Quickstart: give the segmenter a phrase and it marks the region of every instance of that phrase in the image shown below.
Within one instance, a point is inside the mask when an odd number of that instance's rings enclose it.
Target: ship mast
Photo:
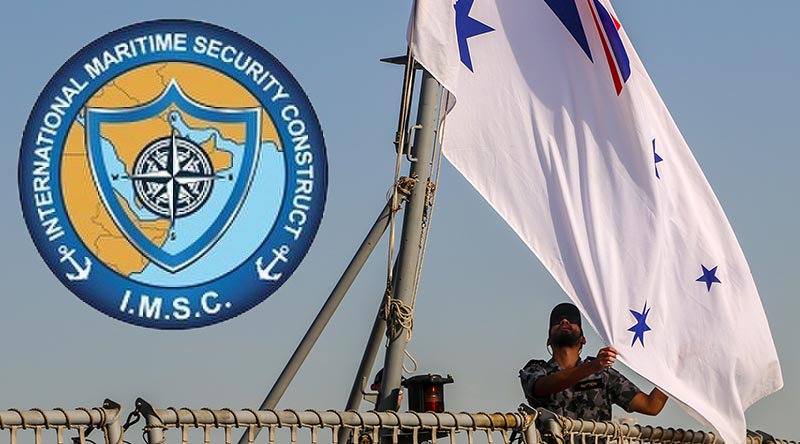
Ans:
[[[390,334],[388,347],[385,355],[383,379],[378,398],[377,411],[397,410],[397,399],[400,389],[402,368],[409,336],[408,331],[411,325],[397,320],[399,310],[409,310],[413,303],[417,288],[419,267],[422,256],[425,216],[429,199],[432,166],[429,162],[433,157],[435,143],[436,127],[438,121],[440,84],[427,72],[423,70],[417,115],[416,132],[413,145],[409,149],[411,162],[409,176],[414,182],[404,213],[402,232],[393,283],[387,301],[392,308],[388,310],[387,330]]]
[[[392,199],[387,203],[292,356],[260,407],[261,410],[274,409],[377,243],[393,220],[394,214],[405,200],[402,230],[395,262],[389,267],[386,291],[347,402],[345,410],[358,410],[364,385],[368,377],[385,333],[389,339],[383,367],[383,377],[376,404],[376,411],[397,410],[404,362],[411,324],[408,320],[416,295],[427,230],[430,205],[435,187],[432,180],[437,127],[441,112],[441,86],[428,72],[423,70],[415,125],[408,128],[415,78],[415,71],[422,68],[413,60],[410,45],[406,56],[384,60],[393,63],[403,63],[405,67],[403,90],[395,144],[397,152],[397,177],[403,157],[410,162],[409,173],[406,180],[395,180]],[[347,430],[340,430],[339,443],[347,439]],[[247,444],[248,437],[246,432],[239,440],[239,444]],[[414,132],[413,142],[410,131]]]

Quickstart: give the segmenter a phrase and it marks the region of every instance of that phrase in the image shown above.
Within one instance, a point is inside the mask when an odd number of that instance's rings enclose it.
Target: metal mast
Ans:
[[[421,254],[424,218],[428,201],[428,193],[431,176],[431,162],[435,139],[439,96],[439,84],[427,71],[423,71],[417,117],[417,132],[409,157],[412,161],[409,176],[415,183],[404,210],[403,226],[391,295],[387,301],[390,305],[387,329],[390,333],[389,342],[385,357],[383,377],[378,399],[377,411],[397,410],[397,399],[400,389],[402,368],[408,338],[407,334],[409,326],[399,319],[399,313],[413,303],[418,268]]]

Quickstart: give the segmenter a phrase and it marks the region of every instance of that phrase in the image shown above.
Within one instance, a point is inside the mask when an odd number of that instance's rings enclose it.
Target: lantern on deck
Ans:
[[[410,411],[419,412],[430,412],[441,413],[445,411],[444,402],[444,385],[455,382],[450,374],[446,378],[436,374],[430,374],[412,377],[405,380],[402,384],[407,389],[408,395],[408,407]]]

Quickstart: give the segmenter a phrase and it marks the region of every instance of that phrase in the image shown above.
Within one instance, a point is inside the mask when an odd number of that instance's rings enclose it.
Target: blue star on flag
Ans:
[[[634,333],[633,339],[631,345],[633,347],[638,338],[643,348],[645,347],[644,342],[644,333],[652,329],[646,323],[646,319],[649,313],[650,309],[648,309],[645,302],[643,309],[640,313],[634,310],[629,310],[630,312],[635,318],[637,322],[634,326],[631,327],[627,330]]]
[[[493,31],[494,29],[479,21],[469,16],[474,0],[459,0],[454,4],[455,14],[455,22],[460,58],[462,62],[469,70],[474,72],[468,45],[467,39],[471,37]]]
[[[696,279],[696,281],[701,282],[706,282],[707,290],[710,292],[711,287],[713,283],[722,283],[716,276],[716,272],[718,267],[716,266],[709,270],[702,264],[701,264],[703,275]]]
[[[654,159],[655,167],[655,173],[657,178],[660,179],[660,177],[657,164],[663,161],[663,159],[656,151],[656,141],[654,138],[652,142],[653,148]]]

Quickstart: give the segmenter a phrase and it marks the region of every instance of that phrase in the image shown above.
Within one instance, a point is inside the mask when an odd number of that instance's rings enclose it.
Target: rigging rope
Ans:
[[[380,316],[387,322],[387,348],[391,341],[397,338],[402,330],[406,331],[406,342],[410,342],[413,332],[413,312],[418,294],[425,254],[428,242],[438,182],[440,176],[443,134],[446,114],[445,108],[450,96],[440,85],[434,123],[433,149],[428,163],[429,169],[426,176],[424,205],[415,268],[413,275],[410,304],[406,304],[393,297],[395,249],[396,235],[396,212],[399,208],[399,194],[411,188],[420,179],[416,177],[400,177],[400,170],[403,156],[406,152],[409,141],[408,127],[414,82],[415,62],[413,57],[414,23],[416,16],[416,1],[413,6],[406,60],[401,106],[395,143],[397,153],[392,191],[392,211],[390,215],[386,290]],[[419,366],[406,347],[405,354],[415,365],[411,372],[403,363],[403,370],[408,374],[413,374]],[[412,159],[408,156],[411,161],[421,161],[421,159]]]
[[[416,1],[412,6],[411,27],[407,49],[406,60],[402,93],[400,114],[398,120],[398,126],[395,138],[395,146],[397,155],[396,159],[392,193],[392,212],[390,213],[389,234],[389,241],[387,273],[388,278],[387,288],[390,286],[393,278],[393,266],[395,235],[395,213],[399,206],[399,191],[400,170],[402,163],[403,152],[405,151],[407,131],[412,99],[415,69],[414,68],[415,63],[412,54],[412,47],[414,35],[414,28],[413,24],[416,16]]]
[[[437,103],[436,112],[433,148],[428,164],[429,168],[425,190],[424,206],[416,262],[412,287],[411,302],[407,305],[398,300],[391,297],[391,281],[387,281],[387,290],[382,315],[387,322],[387,347],[391,340],[396,338],[402,330],[406,329],[406,341],[410,342],[413,332],[413,312],[418,294],[423,266],[433,217],[437,185],[440,176],[442,155],[441,144],[445,121],[444,110],[450,93],[440,87]],[[418,369],[418,364],[407,348],[404,353],[414,365],[413,370],[409,370],[403,363],[403,370],[408,374],[413,374]]]
[[[400,113],[398,120],[398,126],[395,138],[396,158],[395,168],[391,199],[392,204],[389,218],[389,232],[386,288],[380,316],[387,322],[387,347],[390,340],[396,338],[402,328],[406,328],[409,335],[413,326],[413,320],[411,312],[401,301],[393,299],[393,289],[396,228],[396,213],[399,209],[400,194],[409,195],[416,181],[415,177],[400,177],[400,171],[403,157],[407,143],[408,122],[410,115],[415,73],[415,62],[413,58],[412,49],[414,34],[413,24],[416,14],[416,2],[412,4],[411,28],[407,50]],[[406,350],[406,355],[410,356]]]
[[[413,311],[418,293],[424,259],[429,237],[431,223],[433,218],[434,209],[437,187],[439,180],[441,169],[442,147],[447,114],[446,111],[442,111],[442,105],[446,105],[450,96],[449,92],[440,86],[439,93],[439,98],[437,106],[437,126],[439,130],[435,131],[434,138],[434,148],[431,155],[431,159],[430,163],[432,172],[435,168],[435,173],[429,174],[429,177],[435,177],[434,181],[429,180],[426,190],[426,205],[422,228],[422,237],[420,241],[420,248],[417,263],[417,269],[415,275],[414,288],[411,307]]]

